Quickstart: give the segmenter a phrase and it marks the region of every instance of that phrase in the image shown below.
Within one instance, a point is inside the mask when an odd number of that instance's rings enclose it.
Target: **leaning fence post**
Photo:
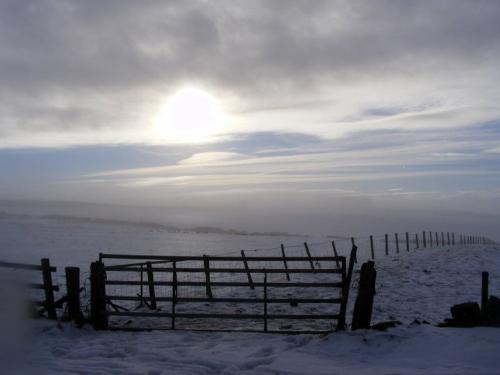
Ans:
[[[385,234],[385,255],[387,256],[389,255],[388,240],[388,234]]]
[[[408,253],[410,251],[409,240],[409,233],[407,232],[405,233],[406,241],[406,249]]]
[[[203,255],[204,266],[206,283],[206,293],[209,298],[211,298],[213,297],[211,287],[210,276],[210,272],[209,267],[210,267],[209,263],[209,259],[207,255]]]
[[[307,242],[304,242],[304,245],[307,255],[308,256],[311,268],[312,269],[314,270],[314,266],[313,261],[312,261],[310,252],[308,247]]]
[[[91,263],[90,281],[91,283],[91,319],[94,329],[99,330],[103,330],[108,328],[108,318],[106,308],[106,304],[105,281],[106,277],[104,265],[101,261]]]
[[[54,292],[53,288],[51,271],[50,262],[48,258],[41,259],[41,264],[43,280],[43,284],[45,295],[45,306],[47,310],[49,319],[57,319],[56,308],[55,310]]]
[[[374,245],[373,240],[373,235],[370,235],[370,241],[371,257],[373,259],[375,259]]]
[[[415,241],[417,250],[419,248],[419,244],[418,235],[419,234],[415,233]]]
[[[482,278],[481,299],[481,310],[484,314],[486,310],[486,306],[488,302],[489,296],[489,273],[487,272],[482,272]]]
[[[65,267],[66,286],[68,302],[67,304],[68,308],[68,319],[76,322],[78,325],[83,323],[83,316],[81,311],[80,298],[80,269],[77,267]]]
[[[395,237],[396,249],[397,254],[399,254],[400,250],[399,252],[399,242],[398,233],[395,233]]]
[[[332,240],[332,246],[334,254],[335,257],[338,258],[338,255],[336,247],[335,242],[336,241]],[[337,268],[340,268],[340,264],[338,259],[336,259],[336,264]]]
[[[150,305],[153,310],[157,308],[155,292],[154,279],[154,275],[151,262],[146,262],[147,275],[148,279],[149,294],[150,300]]]
[[[281,251],[283,259],[284,265],[284,267],[286,274],[287,281],[290,281],[290,277],[289,275],[287,263],[285,251],[284,246],[285,245],[281,244]]]
[[[241,250],[241,254],[244,266],[246,271],[249,284],[250,287],[253,291],[254,287],[254,286],[251,274],[249,270],[248,264],[245,255],[244,250]],[[285,269],[286,267],[286,262],[285,264]],[[288,277],[288,272],[287,275]]]
[[[352,330],[361,329],[367,329],[370,327],[373,304],[373,299],[375,292],[376,272],[373,261],[368,261],[361,266],[358,290],[358,295],[355,302],[352,321]]]

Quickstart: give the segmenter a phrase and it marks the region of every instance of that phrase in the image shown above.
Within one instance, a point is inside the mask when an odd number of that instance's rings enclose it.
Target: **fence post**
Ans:
[[[332,246],[335,258],[336,257],[338,257],[338,253],[336,247],[335,242],[336,241],[332,240]],[[337,258],[336,263],[337,268],[340,268],[340,264],[338,259]]]
[[[410,251],[409,240],[409,233],[407,232],[405,233],[406,241],[406,249],[408,253]]]
[[[373,299],[375,292],[376,272],[373,261],[368,261],[361,266],[360,276],[358,290],[358,295],[355,302],[352,323],[352,330],[361,329],[367,329],[370,327],[373,304]]]
[[[433,244],[432,231],[429,231],[429,238],[430,248],[434,247],[433,246]]]
[[[286,271],[286,275],[287,281],[290,281],[290,277],[289,275],[287,263],[285,249],[283,244],[281,244],[281,251],[283,259],[285,271]]]
[[[267,317],[267,272],[265,272],[264,275],[264,291],[263,289],[264,297],[264,332],[267,332],[268,330]]]
[[[177,276],[176,265],[176,261],[174,260],[172,264],[173,269],[172,282],[172,289],[171,314],[172,312],[171,321],[171,329],[175,331],[175,316],[176,312],[177,294]]]
[[[441,232],[441,243],[443,247],[445,246],[444,233],[445,232]]]
[[[397,254],[399,254],[400,250],[399,248],[399,244],[398,233],[395,233],[395,237],[396,249]]]
[[[452,244],[454,247],[455,243],[455,234],[456,233],[452,232]]]
[[[422,239],[423,243],[423,248],[426,248],[426,233],[427,232],[423,231],[423,241]]]
[[[56,308],[55,310],[54,292],[53,288],[51,271],[50,262],[48,258],[42,258],[41,262],[43,281],[44,290],[45,294],[45,305],[48,315],[48,319],[57,319]]]
[[[482,272],[482,277],[481,298],[481,312],[484,314],[486,310],[486,306],[488,302],[489,296],[489,273],[487,272]]]
[[[356,260],[357,247],[353,246],[351,250],[350,256],[347,273],[343,281],[342,297],[339,316],[337,330],[345,330],[345,318],[349,296],[350,287],[352,276],[353,271]]]
[[[308,256],[311,268],[312,269],[314,270],[314,266],[313,261],[312,261],[310,252],[308,247],[307,242],[304,242],[304,245],[307,255]]]
[[[373,259],[375,259],[374,245],[373,240],[373,235],[370,235],[370,241],[371,257]]]
[[[435,232],[436,247],[439,247],[439,239],[438,232]]]
[[[81,311],[80,298],[80,269],[77,267],[65,267],[66,286],[68,302],[67,304],[68,308],[68,319],[74,321],[78,325],[83,324],[84,319]]]
[[[91,263],[91,273],[90,277],[91,287],[91,319],[94,329],[99,330],[104,330],[108,328],[108,319],[106,307],[105,280],[106,276],[103,262],[98,261]]]
[[[206,293],[209,298],[213,298],[211,287],[210,277],[210,273],[209,266],[210,268],[209,262],[209,258],[207,255],[203,255],[204,267],[205,271],[206,287]]]
[[[249,285],[252,290],[254,289],[254,286],[251,274],[250,275],[248,264],[245,255],[244,250],[241,250],[241,254],[244,266],[246,271],[249,284]],[[289,281],[288,275],[288,271],[287,274],[287,278]],[[285,263],[285,270],[286,268],[286,261]]]
[[[450,238],[450,232],[447,232],[447,241],[449,247],[451,245]]]
[[[387,256],[389,255],[388,240],[388,234],[385,234],[385,255]]]
[[[415,233],[415,239],[416,247],[418,250],[419,246],[418,235],[419,234]]]
[[[157,308],[155,292],[154,279],[154,275],[151,262],[146,262],[147,275],[148,281],[149,292],[150,302],[151,309],[155,310]]]

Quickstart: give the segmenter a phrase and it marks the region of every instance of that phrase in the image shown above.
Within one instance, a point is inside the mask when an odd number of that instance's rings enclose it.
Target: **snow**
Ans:
[[[490,271],[490,294],[500,295],[500,250],[499,246],[449,247],[406,251],[402,248],[398,256],[383,257],[378,243],[376,267],[378,273],[373,322],[398,319],[404,324],[384,332],[371,331],[337,332],[327,335],[295,335],[252,333],[220,333],[176,331],[130,332],[95,332],[91,327],[77,328],[70,323],[58,323],[45,320],[27,321],[14,318],[1,320],[0,361],[0,374],[324,374],[500,374],[500,328],[440,328],[433,326],[448,316],[452,304],[480,299],[481,271]],[[87,268],[89,262],[96,259],[99,250],[137,252],[139,248],[160,253],[162,248],[179,249],[192,254],[201,243],[204,249],[235,251],[241,248],[273,247],[281,243],[300,243],[303,239],[234,235],[154,232],[146,229],[92,224],[72,224],[10,218],[0,220],[1,260],[37,262],[42,256],[48,256],[62,271],[67,262]],[[328,239],[309,239],[326,243],[311,247],[313,253],[331,251],[327,245]],[[361,261],[365,260],[368,253],[365,239],[358,239]],[[339,251],[346,255],[348,242],[338,244]],[[350,295],[356,296],[356,278]],[[432,324],[419,324],[416,319],[421,323],[425,320]]]

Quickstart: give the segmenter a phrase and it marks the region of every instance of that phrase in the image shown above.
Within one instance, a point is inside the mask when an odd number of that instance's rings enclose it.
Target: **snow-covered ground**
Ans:
[[[432,326],[448,317],[451,304],[480,300],[481,271],[490,271],[490,293],[500,295],[500,246],[450,247],[441,248],[403,251],[397,256],[376,258],[377,290],[373,322],[395,319],[402,321],[402,326],[383,332],[365,331],[332,333],[326,336],[247,333],[213,333],[168,331],[146,332],[94,332],[89,326],[79,330],[71,325],[40,320],[25,322],[2,320],[0,347],[0,374],[236,374],[247,373],[282,374],[418,374],[500,374],[500,328],[445,329]],[[96,258],[98,251],[148,252],[174,249],[191,253],[201,244],[201,248],[234,251],[244,248],[274,247],[281,242],[300,243],[303,239],[212,234],[174,233],[158,233],[144,229],[92,224],[75,224],[14,220],[0,221],[1,259],[36,262],[41,256],[48,256],[60,267],[67,264],[84,266]],[[360,240],[360,261],[368,251]],[[418,324],[415,320],[426,321],[432,324]],[[317,251],[330,251],[320,245]]]

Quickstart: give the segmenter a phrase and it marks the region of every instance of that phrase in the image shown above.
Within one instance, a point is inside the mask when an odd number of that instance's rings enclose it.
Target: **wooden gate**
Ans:
[[[342,256],[301,257],[281,256],[248,256],[242,251],[240,256],[177,256],[100,254],[98,262],[93,263],[91,276],[92,288],[92,313],[95,327],[102,329],[174,329],[231,331],[298,332],[327,332],[344,328],[348,293],[355,252],[354,247],[349,266],[346,266],[346,258]]]

